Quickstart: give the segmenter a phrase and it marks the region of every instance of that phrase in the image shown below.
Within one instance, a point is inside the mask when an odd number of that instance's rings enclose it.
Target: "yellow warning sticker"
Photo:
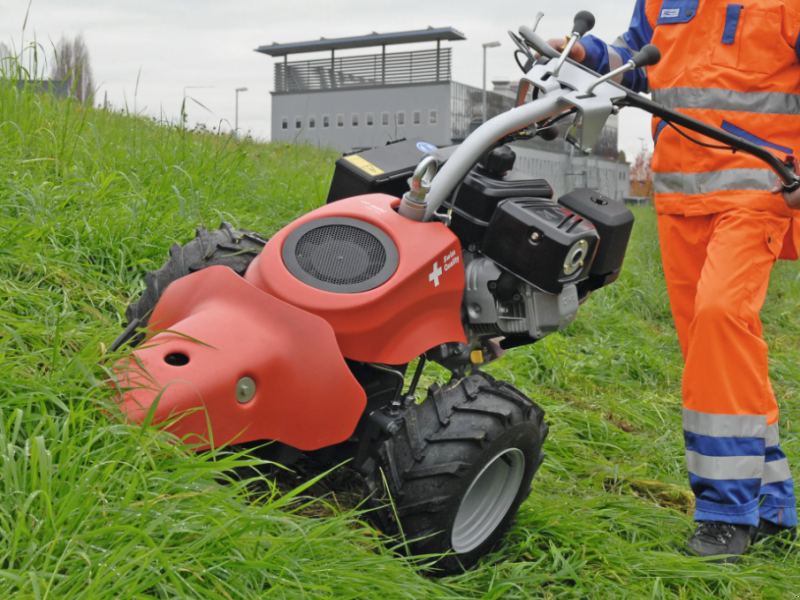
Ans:
[[[381,169],[357,155],[346,156],[345,159],[356,167],[370,175],[377,176],[385,173]]]

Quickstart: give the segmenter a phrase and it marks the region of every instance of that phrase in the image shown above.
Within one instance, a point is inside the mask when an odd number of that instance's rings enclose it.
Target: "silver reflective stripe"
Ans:
[[[664,194],[675,193],[687,195],[695,195],[711,193],[722,191],[745,190],[766,191],[772,190],[777,180],[777,176],[772,171],[764,169],[729,169],[729,170],[695,173],[653,173],[654,192],[658,194]]]
[[[714,437],[738,437],[765,438],[767,431],[767,416],[737,415],[718,415],[698,412],[683,408],[683,424],[684,430],[696,434]]]
[[[800,95],[796,94],[772,92],[743,92],[713,88],[673,88],[653,90],[653,99],[670,109],[704,109],[765,114],[796,115],[800,114]]]
[[[762,485],[786,481],[793,478],[789,467],[788,460],[784,458],[780,460],[766,463],[765,462],[762,480]]]
[[[625,40],[623,36],[619,36],[611,45],[625,49],[632,54],[630,55],[636,54],[629,46]]]
[[[765,464],[763,456],[725,457],[707,457],[692,451],[686,451],[687,470],[694,475],[707,479],[721,480],[762,479]]]
[[[609,46],[608,48],[609,60],[609,66],[611,71],[615,70],[623,65],[623,60],[621,56],[613,47]],[[621,82],[622,76],[619,76],[615,78],[615,82],[618,78]]]
[[[774,447],[779,446],[780,442],[779,428],[777,423],[767,428],[766,443],[766,447]]]

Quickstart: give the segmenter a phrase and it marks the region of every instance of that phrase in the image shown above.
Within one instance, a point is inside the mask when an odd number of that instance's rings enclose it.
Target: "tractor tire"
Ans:
[[[196,231],[196,238],[184,245],[175,244],[169,249],[170,257],[160,269],[147,273],[145,279],[146,289],[140,297],[129,305],[126,311],[129,327],[137,320],[136,328],[143,329],[147,326],[150,315],[169,284],[184,276],[212,266],[224,265],[230,268],[242,277],[250,264],[258,255],[267,242],[266,238],[247,230],[237,230],[230,223],[222,222],[218,231],[209,232],[205,227],[199,227]],[[144,333],[140,332],[132,335],[130,344],[136,346],[144,339]]]
[[[426,567],[432,574],[441,576],[463,572],[484,556],[510,527],[520,505],[530,492],[530,483],[545,457],[542,448],[548,432],[543,410],[510,384],[495,380],[483,372],[449,383],[446,387],[432,386],[424,403],[407,405],[402,412],[402,423],[392,435],[378,446],[376,474],[367,478],[367,490],[373,490],[373,504],[379,506],[372,514],[377,526],[389,534],[402,536],[405,540],[403,551],[412,556],[445,555]]]

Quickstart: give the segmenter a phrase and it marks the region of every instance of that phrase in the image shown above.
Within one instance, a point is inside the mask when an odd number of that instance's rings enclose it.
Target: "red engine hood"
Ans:
[[[149,323],[155,332],[130,358],[115,365],[124,410],[131,419],[142,422],[155,401],[154,423],[170,422],[166,428],[188,442],[205,447],[259,440],[276,440],[303,450],[313,450],[344,441],[351,436],[366,404],[366,395],[344,362],[331,326],[321,318],[283,302],[259,290],[227,268],[219,266],[188,275],[171,284],[155,309]],[[254,380],[256,389],[253,399],[240,404],[235,395],[237,383],[246,376]],[[179,367],[165,361],[170,354],[185,356],[189,363]]]

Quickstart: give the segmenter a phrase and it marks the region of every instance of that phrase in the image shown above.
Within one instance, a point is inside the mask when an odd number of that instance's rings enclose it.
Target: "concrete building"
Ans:
[[[362,36],[263,46],[255,51],[280,59],[274,65],[275,89],[272,93],[272,139],[277,141],[302,142],[332,147],[348,152],[376,147],[400,138],[419,137],[438,147],[460,143],[482,119],[482,89],[451,81],[452,49],[442,43],[464,41],[466,36],[452,28],[429,29],[424,30]],[[591,158],[581,157],[563,140],[546,143],[538,139],[513,146],[518,155],[517,168],[547,180],[554,187],[557,197],[576,187],[593,187],[610,197],[621,200],[629,194],[629,165],[618,161],[616,117],[612,117]],[[496,80],[493,90],[487,92],[487,116],[491,118],[514,107],[517,87],[508,80]],[[387,52],[387,47],[410,43],[430,43],[436,47],[408,52]],[[307,53],[326,53],[323,58],[289,62],[289,56]],[[341,51],[363,48],[381,48],[379,53],[342,56]]]

